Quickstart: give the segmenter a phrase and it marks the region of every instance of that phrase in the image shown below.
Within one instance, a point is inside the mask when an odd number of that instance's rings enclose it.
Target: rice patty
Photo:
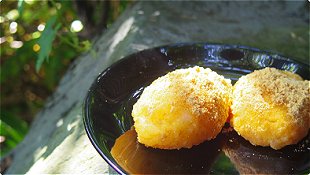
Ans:
[[[233,103],[231,107],[233,116],[231,119],[231,124],[236,131],[243,137],[249,141],[254,145],[269,146],[275,149],[279,149],[287,145],[295,144],[307,135],[310,125],[310,112],[309,108],[310,104],[310,98],[309,94],[310,90],[309,81],[303,79],[298,75],[290,72],[274,69],[276,68],[265,68],[241,77],[236,83],[233,88]]]
[[[232,87],[231,82],[210,69],[195,66],[197,67],[176,70],[156,79],[152,84],[145,88],[139,100],[134,104],[132,114],[134,121],[134,126],[138,136],[138,141],[143,144],[154,148],[169,149],[191,148],[194,145],[198,145],[204,141],[215,138],[222,128],[229,115],[229,110],[231,103],[231,93]]]

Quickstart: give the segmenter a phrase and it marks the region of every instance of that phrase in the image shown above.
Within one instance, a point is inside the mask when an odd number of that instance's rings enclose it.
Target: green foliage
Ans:
[[[0,127],[1,131],[1,135],[4,136],[5,142],[5,146],[3,147],[1,147],[1,158],[3,154],[15,147],[15,145],[19,143],[23,138],[27,132],[27,126],[26,122],[16,117],[10,113],[6,111],[1,111]]]
[[[55,38],[56,34],[59,29],[61,25],[59,23],[53,28],[57,18],[57,16],[52,16],[47,22],[46,26],[38,42],[40,49],[37,61],[36,62],[36,69],[37,73],[39,71],[44,60],[48,60],[50,52],[51,52],[52,44]]]
[[[1,47],[0,52],[0,57],[1,61],[0,68],[1,72],[0,76],[1,90],[0,94],[1,112],[0,124],[1,130],[0,134],[1,158],[20,142],[28,131],[28,127],[37,112],[42,108],[47,97],[55,90],[60,79],[72,61],[83,52],[91,51],[92,44],[90,40],[85,37],[81,37],[80,33],[75,32],[70,30],[72,22],[79,19],[75,6],[75,1],[45,0],[41,1],[14,0],[9,1],[4,0],[0,2],[1,9],[0,20],[0,43]],[[86,13],[93,13],[96,24],[101,22],[100,15],[104,10],[108,10],[109,23],[113,22],[116,18],[125,8],[128,2],[115,0],[110,2],[110,6],[106,9],[100,8],[96,9],[96,13],[91,11]],[[89,31],[85,27],[81,33]],[[94,2],[90,1],[86,3],[92,4]],[[98,1],[101,5],[104,1]]]
[[[24,5],[24,0],[18,0],[18,10],[19,14],[22,14]]]

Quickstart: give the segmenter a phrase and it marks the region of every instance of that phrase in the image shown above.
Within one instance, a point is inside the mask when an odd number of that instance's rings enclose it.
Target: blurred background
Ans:
[[[32,0],[0,0],[0,43],[1,47],[0,51],[1,65],[1,95],[0,99],[1,109],[0,125],[1,129],[0,136],[1,158],[11,151],[24,137],[27,133],[28,129],[36,114],[43,106],[48,96],[52,94],[55,90],[60,79],[72,61],[74,61],[82,52],[91,51],[92,39],[106,30],[127,7],[131,5],[134,1],[121,1],[119,0],[107,1],[94,0],[90,1],[70,1],[42,0],[38,1]]]

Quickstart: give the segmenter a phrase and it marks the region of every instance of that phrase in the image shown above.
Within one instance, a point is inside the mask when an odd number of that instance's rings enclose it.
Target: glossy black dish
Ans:
[[[128,56],[115,63],[100,74],[93,84],[89,91],[85,101],[84,112],[84,123],[87,134],[91,142],[98,152],[108,163],[112,167],[120,174],[130,173],[114,159],[110,152],[117,138],[129,130],[133,124],[131,113],[132,107],[139,97],[145,87],[158,77],[176,69],[197,66],[208,67],[227,78],[231,79],[233,83],[241,76],[249,73],[257,69],[261,69],[265,67],[272,67],[297,73],[305,79],[310,79],[309,69],[309,65],[298,62],[278,54],[243,46],[200,43],[191,43],[187,44],[177,44],[158,47],[142,51]],[[280,150],[275,151],[270,148],[260,147],[255,147],[232,131],[232,132],[223,133],[216,139],[209,143],[205,143],[188,150],[179,150],[180,152],[158,150],[146,148],[135,141],[132,142],[138,156],[139,153],[142,162],[144,155],[153,160],[154,166],[146,171],[142,169],[139,173],[202,173],[207,174],[218,173],[231,174],[244,173],[276,173],[278,174],[305,173],[309,172],[310,166],[310,150],[309,135],[296,145],[288,146]],[[213,152],[212,156],[212,160],[198,159],[192,158],[207,148]],[[165,163],[157,163],[164,162],[166,156],[180,155],[179,153],[183,154],[178,159],[179,161],[168,161]],[[133,148],[124,147],[124,151],[128,150]]]

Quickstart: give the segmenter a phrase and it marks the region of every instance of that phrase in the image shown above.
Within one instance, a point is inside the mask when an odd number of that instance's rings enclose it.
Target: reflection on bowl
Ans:
[[[254,146],[240,136],[234,131],[220,133],[216,139],[209,141],[203,143],[190,149],[168,150],[155,149],[150,147],[146,147],[137,141],[137,135],[134,129],[131,129],[119,137],[112,148],[111,153],[116,162],[127,172],[133,174],[172,174],[176,173],[189,174],[197,173],[208,174],[221,171],[223,167],[219,167],[213,163],[220,161],[220,166],[226,165],[230,165],[230,173],[234,172],[234,167],[241,174],[276,174],[309,173],[309,166],[310,159],[309,155],[310,151],[310,135],[297,144],[289,146],[279,150],[274,150],[268,147]],[[222,160],[226,155],[230,161],[226,162]],[[225,155],[221,155],[223,151]]]
[[[137,141],[137,135],[134,129],[131,129],[123,134],[116,140],[115,144],[112,148],[111,153],[113,157],[119,165],[121,165],[123,169],[132,174],[162,174],[179,173],[186,174],[199,173],[208,174],[211,166],[217,156],[220,152],[221,140],[221,136],[211,141],[205,142],[197,146],[192,147],[191,149],[169,150],[165,150],[150,148],[144,146]]]
[[[247,141],[239,135],[234,131],[226,135],[226,141],[222,149],[229,158],[241,175],[242,174],[292,174],[309,171],[310,151],[309,135],[301,141],[296,145],[291,145],[279,150],[274,150],[268,147],[254,146]]]

